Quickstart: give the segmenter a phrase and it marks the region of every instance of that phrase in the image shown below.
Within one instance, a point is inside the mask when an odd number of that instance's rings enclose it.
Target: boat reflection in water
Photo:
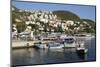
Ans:
[[[13,65],[20,65],[35,64],[44,64],[59,63],[71,62],[84,61],[86,59],[84,55],[76,53],[75,49],[76,50],[75,48],[64,49],[66,48],[62,49],[38,49],[31,48],[27,49],[22,49],[16,50],[18,49],[13,50],[13,57],[12,55],[13,59],[12,61]]]
[[[87,53],[77,53],[77,56],[81,59],[86,60],[87,58]]]
[[[12,54],[12,64],[15,65],[25,65],[34,64],[32,65],[41,64],[47,64],[62,63],[73,62],[88,61],[95,61],[95,38],[90,40],[89,40],[85,42],[85,45],[87,45],[87,49],[88,49],[87,53],[81,53],[76,51],[76,48],[70,48],[56,49],[37,49],[33,48],[21,49],[13,49]]]
[[[70,37],[71,38],[67,37],[65,38],[56,39],[55,41],[54,41],[46,43],[42,43],[44,39],[43,39],[39,42],[34,44],[35,49],[36,48],[43,49],[59,49],[68,48],[72,47],[70,48],[74,47],[75,48],[76,47],[74,42],[74,38]]]

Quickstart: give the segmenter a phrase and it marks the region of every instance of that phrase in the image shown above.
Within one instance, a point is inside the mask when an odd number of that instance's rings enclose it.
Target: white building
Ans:
[[[73,25],[74,25],[74,21],[70,20],[66,21],[66,23],[68,26]]]

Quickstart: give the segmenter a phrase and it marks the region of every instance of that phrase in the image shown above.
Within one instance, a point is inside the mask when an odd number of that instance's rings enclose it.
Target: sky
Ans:
[[[94,6],[78,5],[70,4],[64,4],[50,3],[45,3],[33,2],[19,1],[12,1],[12,5],[20,9],[24,9],[35,10],[39,10],[50,11],[59,10],[63,10],[70,11],[76,14],[82,19],[89,19],[95,21],[96,21],[96,14],[95,16],[96,12],[96,7]]]

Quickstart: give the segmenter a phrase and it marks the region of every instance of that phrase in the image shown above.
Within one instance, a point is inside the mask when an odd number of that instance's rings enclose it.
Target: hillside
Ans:
[[[33,29],[30,29],[36,33],[37,31],[37,33],[42,32],[62,32],[71,34],[78,33],[83,33],[81,32],[86,33],[95,33],[96,27],[95,22],[89,19],[79,19],[82,17],[80,17],[76,14],[73,13],[69,11],[63,11],[59,10],[59,11],[48,12],[40,11],[36,11],[22,10],[15,7],[13,7],[14,9],[12,11],[12,24],[15,24],[17,29],[18,33],[25,31],[29,26]]]
[[[59,10],[57,11],[52,11],[54,12],[52,13],[57,15],[59,19],[64,20],[68,20],[79,21],[80,19],[81,18],[77,15],[69,11],[66,11],[62,10],[64,11]]]

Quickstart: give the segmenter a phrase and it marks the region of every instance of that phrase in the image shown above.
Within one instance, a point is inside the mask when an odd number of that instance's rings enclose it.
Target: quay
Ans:
[[[28,48],[31,48],[32,47],[33,49],[34,45],[35,44],[40,42],[46,44],[50,42],[55,42],[55,40],[50,40],[46,39],[48,40],[34,40],[30,41],[18,40],[12,40],[12,45],[11,45],[13,49]],[[75,37],[77,42],[77,40],[88,40],[88,37]],[[71,47],[75,47],[75,43],[71,45]],[[65,46],[69,48],[70,45],[67,45]],[[90,37],[89,39],[91,39]]]
[[[41,42],[41,40],[29,41],[23,41],[17,40],[13,40],[12,43],[12,48],[15,49],[25,48],[29,48],[30,46],[30,48],[34,46],[35,43]],[[42,43],[46,43],[51,42],[53,41],[42,41]]]
[[[18,48],[16,49],[21,48],[26,48],[33,47],[31,48],[35,47],[44,48],[44,47],[47,48],[51,48],[49,47],[54,48],[58,48],[56,47],[63,48],[61,47],[66,48],[73,48],[74,47],[75,49],[77,42],[82,42],[83,40],[83,42],[87,40],[92,38],[93,37],[95,36],[87,35],[88,36],[84,35],[84,36],[80,34],[78,34],[74,36],[69,36],[66,34],[57,33],[47,34],[49,35],[45,34],[43,36],[43,34],[36,36],[34,34],[34,38],[33,35],[31,38],[30,33],[26,32],[23,33],[19,34],[18,35],[20,36],[14,35],[12,37],[12,48]]]

